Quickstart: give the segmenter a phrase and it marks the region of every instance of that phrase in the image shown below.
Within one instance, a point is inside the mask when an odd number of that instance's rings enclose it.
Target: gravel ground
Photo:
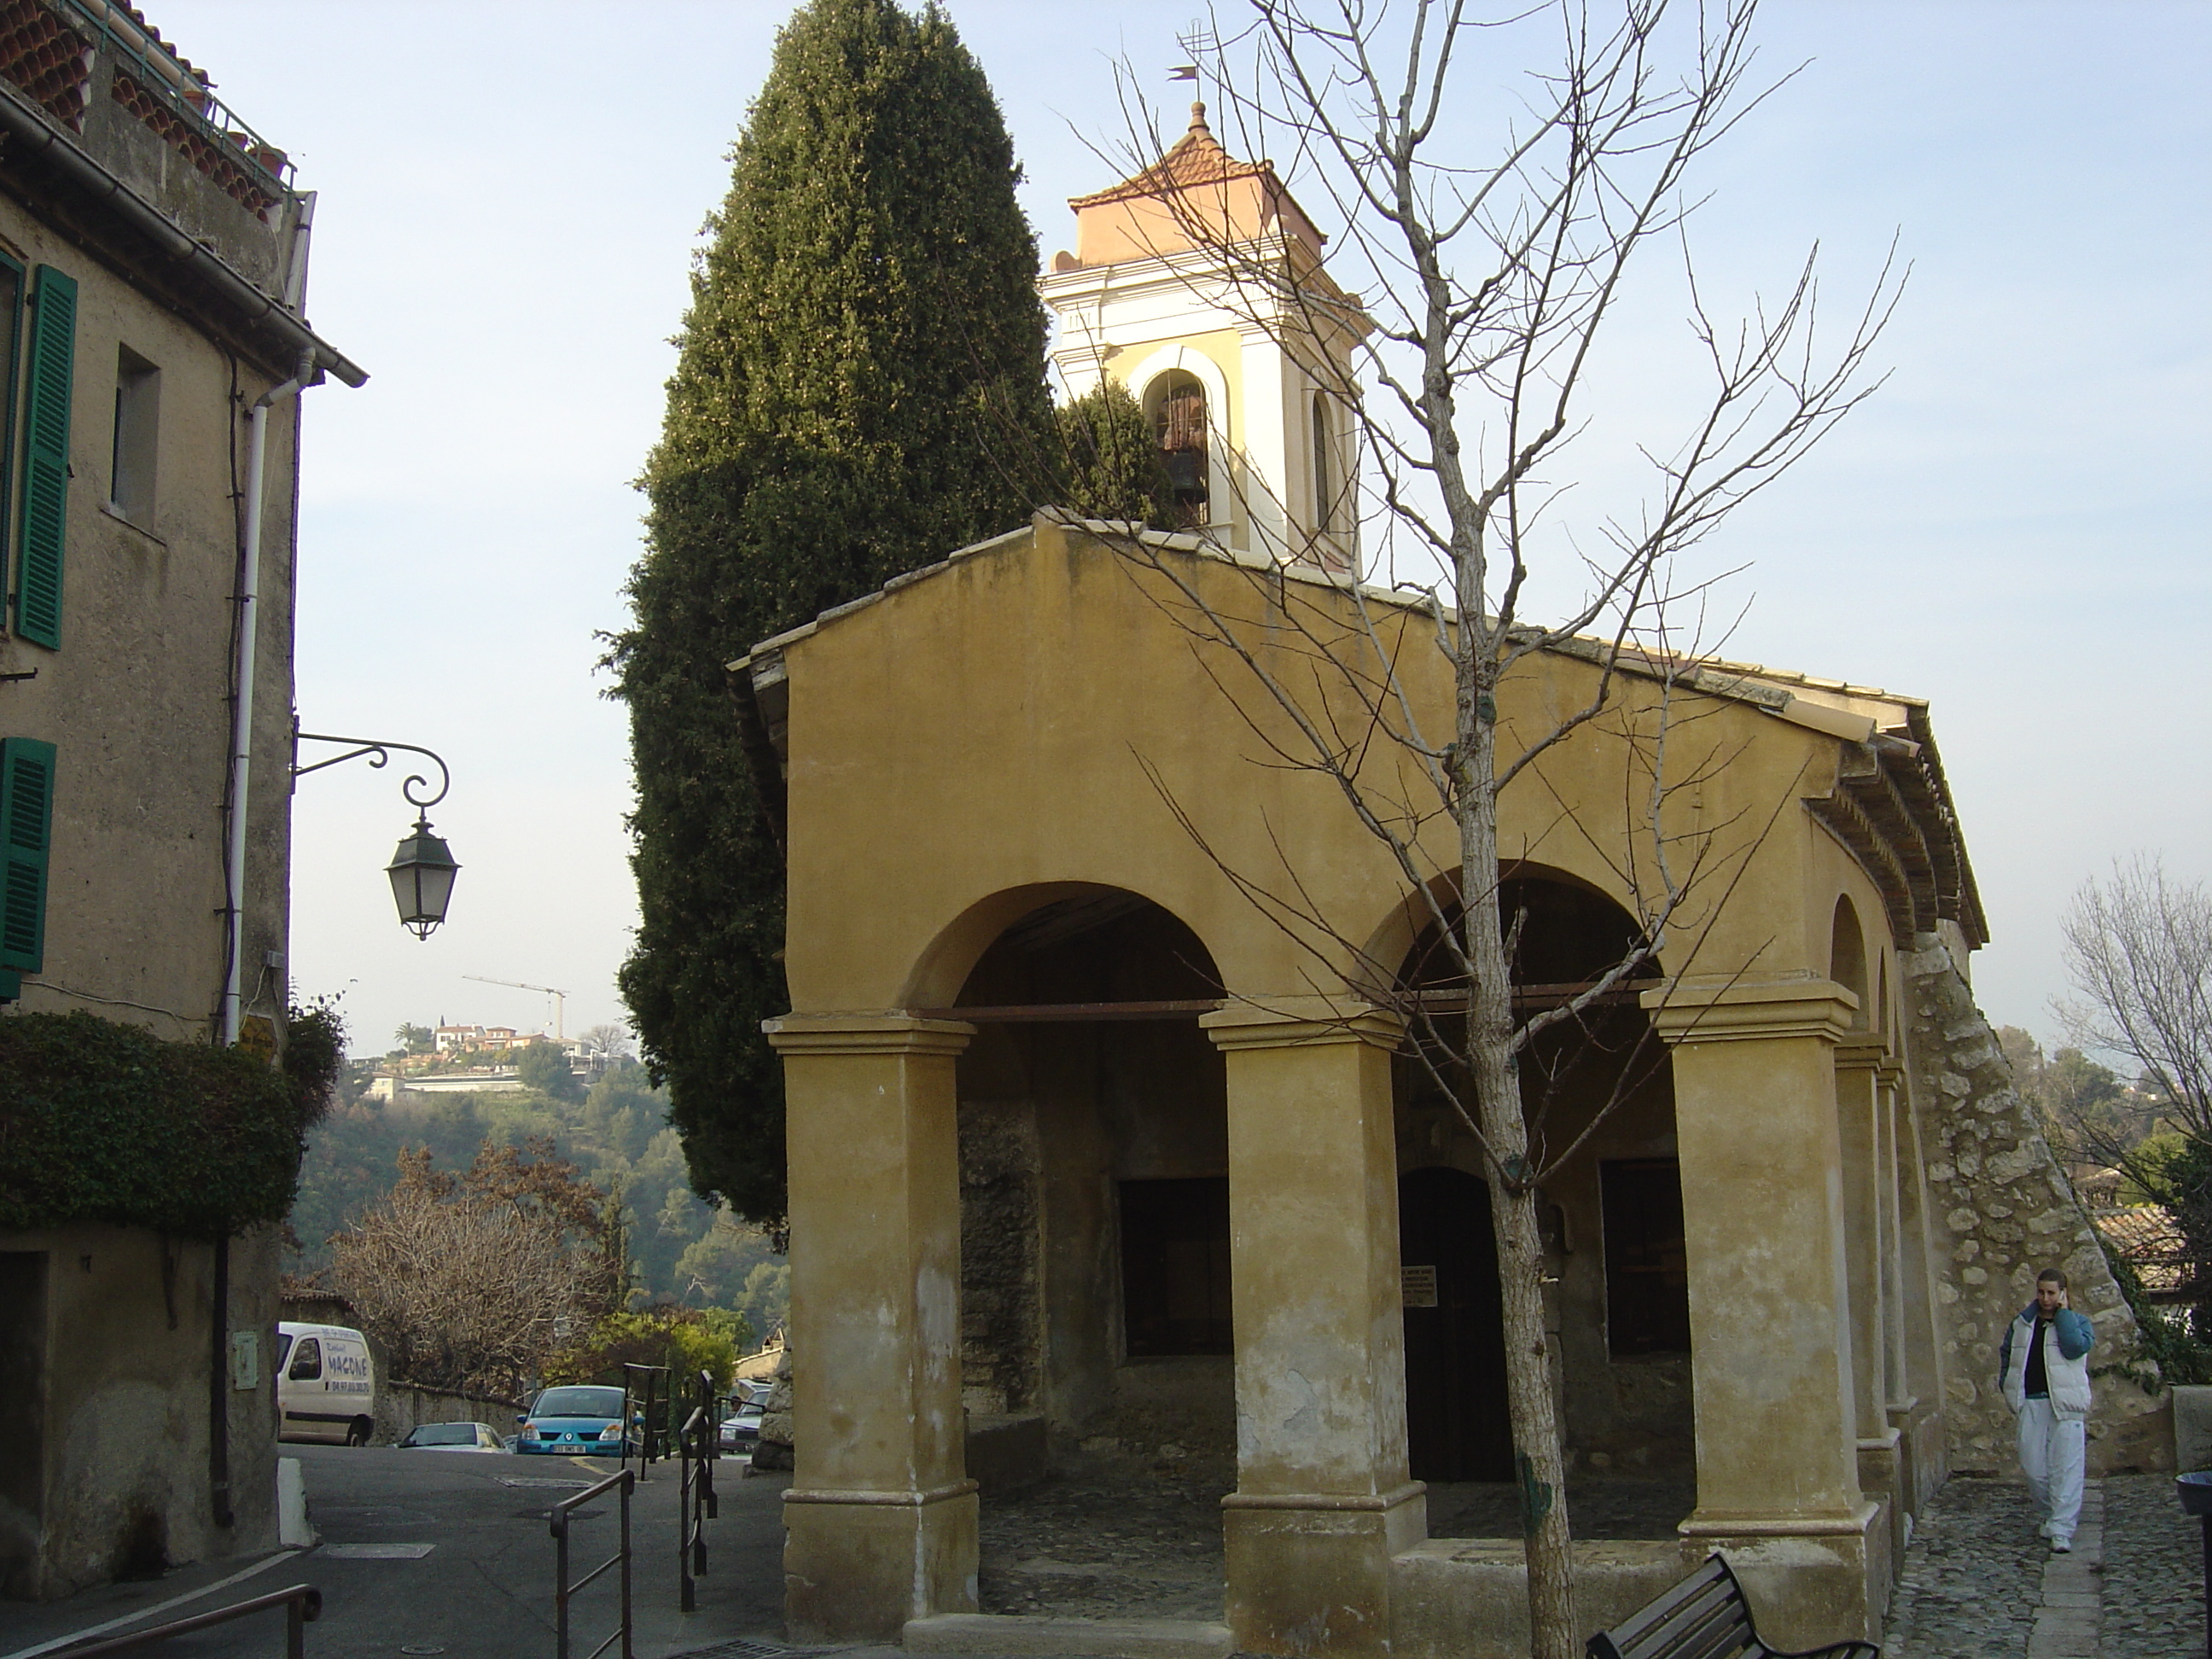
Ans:
[[[2103,1659],[2186,1659],[2207,1652],[2202,1532],[2198,1522],[2181,1513],[2169,1475],[2136,1475],[2106,1478],[2105,1568],[2101,1643]]]

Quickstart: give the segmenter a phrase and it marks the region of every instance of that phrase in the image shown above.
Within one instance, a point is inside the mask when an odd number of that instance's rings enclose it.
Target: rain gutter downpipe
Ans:
[[[245,522],[237,600],[235,692],[228,796],[229,805],[225,872],[228,913],[227,968],[221,1007],[222,1047],[236,1043],[240,1030],[246,842],[258,619],[258,605],[263,526],[268,414],[272,404],[297,394],[319,378],[316,352],[303,348],[294,376],[264,392],[252,407],[245,496]]]

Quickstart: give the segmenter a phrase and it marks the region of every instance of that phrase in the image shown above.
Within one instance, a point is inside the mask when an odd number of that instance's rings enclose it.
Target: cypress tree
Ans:
[[[635,619],[609,653],[631,716],[637,805],[632,822],[641,927],[619,981],[653,1075],[667,1085],[696,1188],[771,1224],[786,1211],[781,1073],[758,1024],[789,1008],[780,960],[785,933],[783,861],[749,773],[724,668],[757,642],[969,543],[1016,526],[1041,493],[1035,480],[1053,423],[1044,380],[1045,327],[1033,240],[1013,194],[1019,171],[988,82],[941,10],[910,15],[889,0],[814,0],[788,21],[735,152],[732,185],[696,271],[660,441],[646,465],[647,546],[627,586]]]
[[[1104,378],[1089,393],[1057,408],[1059,502],[1079,517],[1129,521],[1164,528],[1177,525],[1172,488],[1156,437],[1133,396],[1118,381]]]

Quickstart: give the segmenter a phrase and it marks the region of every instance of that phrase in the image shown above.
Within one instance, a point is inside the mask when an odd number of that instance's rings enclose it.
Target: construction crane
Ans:
[[[566,992],[558,988],[517,981],[510,981],[478,975],[468,975],[462,977],[475,981],[535,991],[548,994],[555,999],[554,1006],[556,1040],[564,1039],[564,1020]]]

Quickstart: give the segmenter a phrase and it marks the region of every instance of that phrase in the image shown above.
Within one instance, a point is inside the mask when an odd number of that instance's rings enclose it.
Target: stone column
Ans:
[[[795,1640],[897,1642],[908,1620],[976,1609],[976,1483],[966,1478],[960,1393],[959,1206],[955,1064],[974,1027],[896,1014],[793,1014],[764,1026],[785,1065],[792,1237],[791,1340],[793,1361],[796,1473],[784,1499],[787,1620]]]
[[[1899,1162],[1899,1292],[1904,1410],[1911,1426],[1917,1489],[1932,1495],[1948,1476],[1949,1461],[1946,1421],[1949,1399],[1943,1351],[1936,1324],[1939,1309],[1937,1249],[1927,1169],[1930,1160],[1942,1153],[1925,1140],[1911,1073],[1899,1067],[1894,1097]]]
[[[1906,1334],[1904,1277],[1907,1269],[1903,1184],[1907,1167],[1899,1147],[1902,1070],[1895,1057],[1885,1050],[1875,1071],[1875,1097],[1880,1162],[1877,1172],[1883,1200],[1881,1239],[1882,1346],[1881,1378],[1884,1419],[1896,1439],[1897,1472],[1893,1495],[1899,1560],[1902,1557],[1904,1517],[1919,1514],[1927,1490],[1918,1464],[1912,1437],[1913,1401],[1906,1374]]]
[[[1238,1490],[1224,1500],[1229,1624],[1240,1652],[1385,1656],[1391,1650],[1390,1558],[1425,1537],[1425,1486],[1408,1479],[1391,1065],[1402,1023],[1377,1009],[1300,998],[1265,1008],[1233,1006],[1202,1021],[1226,1057],[1239,1463]]]
[[[1877,1509],[1859,1488],[1843,1166],[1833,1054],[1852,1017],[1846,992],[1826,980],[1735,981],[1650,996],[1655,1026],[1670,1044],[1685,1215],[1697,1440],[1698,1509],[1679,1528],[1701,1549],[1726,1546],[1746,1552],[1740,1565],[1773,1640],[1787,1648],[1878,1633],[1888,1540],[1871,1535]]]
[[[1887,1505],[1893,1552],[1903,1548],[1899,1432],[1889,1420],[1887,1366],[1888,1340],[1884,1290],[1892,1270],[1893,1188],[1887,1180],[1879,1069],[1887,1057],[1884,1047],[1871,1034],[1860,1030],[1834,1052],[1835,1090],[1843,1161],[1853,1394],[1856,1427],[1859,1485],[1863,1494]]]

